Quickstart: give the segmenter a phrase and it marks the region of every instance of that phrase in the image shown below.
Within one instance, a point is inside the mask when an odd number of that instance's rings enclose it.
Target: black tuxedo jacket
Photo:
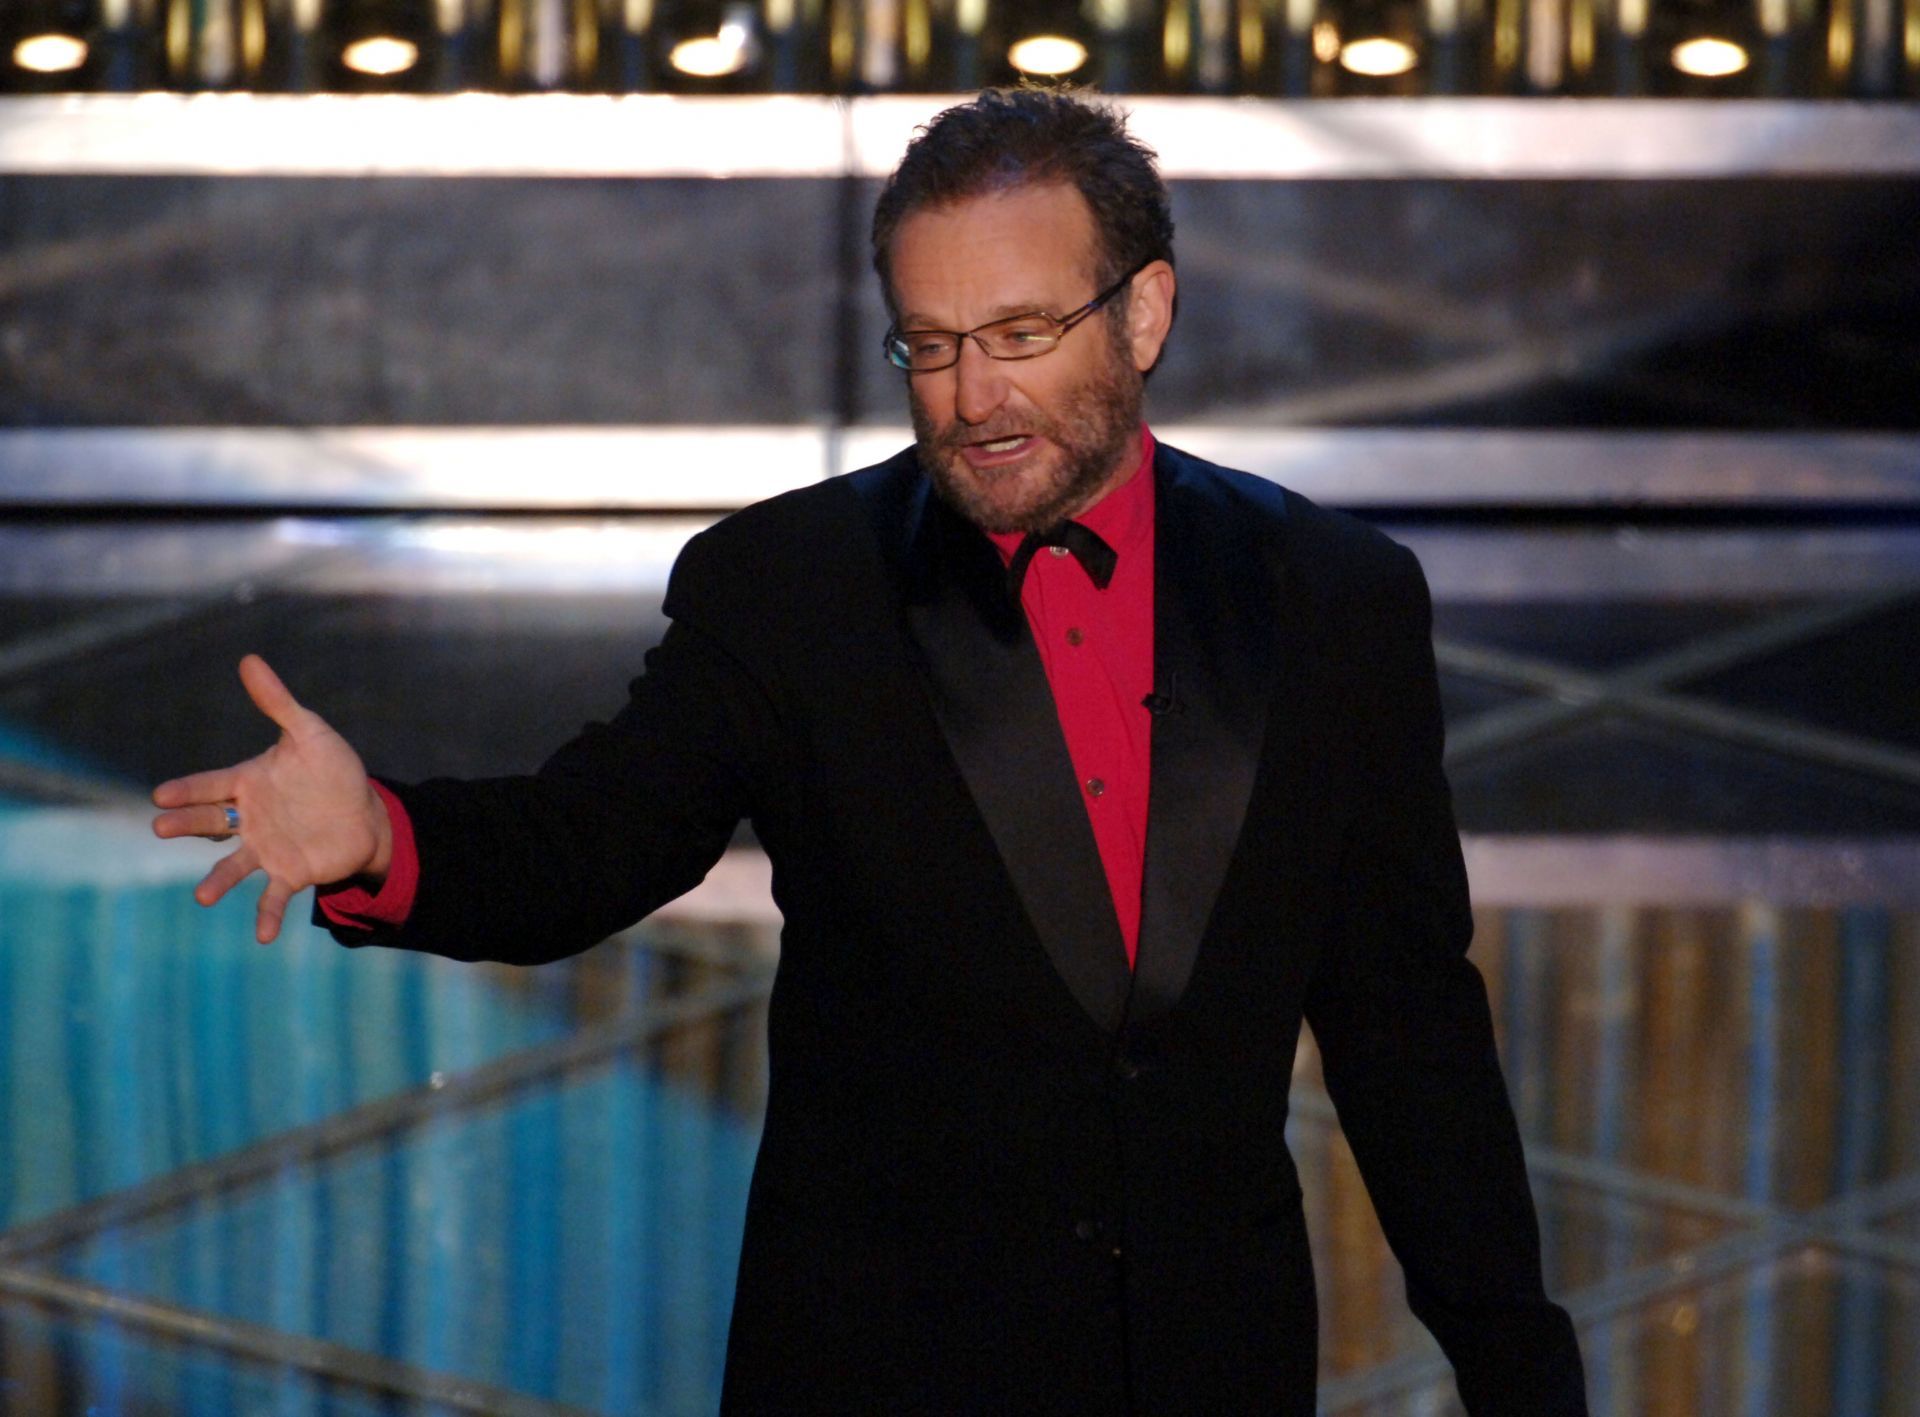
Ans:
[[[770,1011],[770,1096],[748,1211],[727,1368],[726,1407],[740,1413],[1311,1413],[1317,1306],[1298,1181],[1282,1135],[1302,1015],[1322,1048],[1328,1085],[1406,1279],[1411,1306],[1446,1348],[1471,1411],[1544,1417],[1584,1411],[1580,1363],[1568,1319],[1542,1293],[1536,1224],[1480,977],[1464,956],[1472,924],[1446,782],[1425,583],[1412,555],[1362,523],[1162,445],[1156,455],[1155,659],[1158,694],[1138,970],[1132,973],[1038,654],[990,542],[931,495],[912,455],[748,508],[690,541],[668,587],[669,630],[617,717],[589,728],[529,778],[400,786],[420,846],[420,892],[407,926],[378,943],[529,964],[581,951],[698,883],[746,815],[769,853],[786,930]]]

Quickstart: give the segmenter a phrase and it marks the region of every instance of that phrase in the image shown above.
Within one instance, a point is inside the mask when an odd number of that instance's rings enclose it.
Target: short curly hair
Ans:
[[[984,90],[973,100],[945,109],[919,130],[878,197],[871,228],[872,258],[890,311],[898,314],[891,282],[891,246],[900,224],[912,212],[1037,183],[1062,182],[1078,190],[1094,217],[1097,236],[1095,280],[1101,289],[1152,259],[1173,262],[1173,225],[1169,196],[1151,149],[1127,132],[1125,114],[1069,86],[1025,86]],[[1125,306],[1124,297],[1110,307],[1117,316]]]

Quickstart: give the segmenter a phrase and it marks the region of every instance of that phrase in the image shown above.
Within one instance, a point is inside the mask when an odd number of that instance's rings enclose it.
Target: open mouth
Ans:
[[[977,468],[994,466],[1017,460],[1040,441],[1032,435],[1021,434],[965,445],[962,449],[963,454],[971,465]]]

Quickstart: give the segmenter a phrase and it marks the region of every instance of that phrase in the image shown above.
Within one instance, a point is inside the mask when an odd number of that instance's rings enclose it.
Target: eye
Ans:
[[[997,331],[1003,339],[1015,345],[1031,345],[1051,342],[1056,336],[1055,328],[1051,322],[1040,320],[1014,322]]]

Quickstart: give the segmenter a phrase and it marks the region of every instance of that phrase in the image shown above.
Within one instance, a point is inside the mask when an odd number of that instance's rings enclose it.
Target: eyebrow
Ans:
[[[1024,302],[1004,303],[991,308],[987,320],[980,323],[989,323],[1016,315],[1035,313],[1053,313],[1043,301],[1031,300]],[[917,329],[942,329],[947,328],[932,323],[930,319],[917,313],[908,313],[901,316],[899,326],[902,330]]]

